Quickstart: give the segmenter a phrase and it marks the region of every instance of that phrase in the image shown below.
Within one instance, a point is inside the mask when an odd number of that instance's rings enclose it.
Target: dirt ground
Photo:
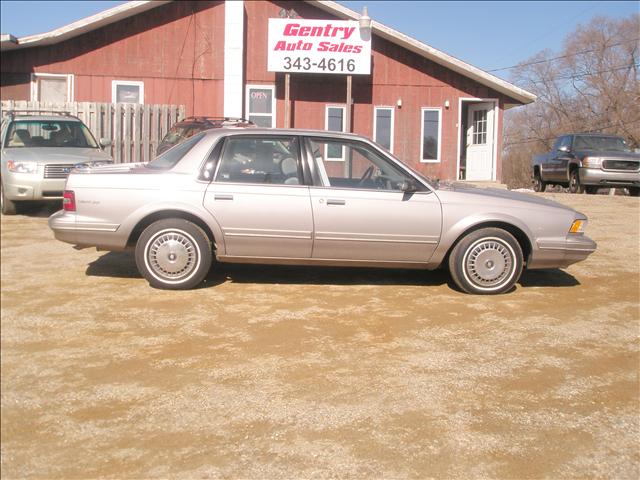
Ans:
[[[620,196],[541,194],[576,208],[590,216],[587,233],[599,243],[598,251],[587,260],[567,269],[527,272],[514,292],[498,297],[468,296],[451,288],[447,274],[435,272],[217,265],[202,288],[187,292],[154,291],[137,273],[132,254],[81,250],[55,240],[47,226],[48,210],[1,219],[1,407],[2,478],[221,478],[239,479],[306,478],[588,478],[637,479],[640,474],[640,352],[640,199]]]

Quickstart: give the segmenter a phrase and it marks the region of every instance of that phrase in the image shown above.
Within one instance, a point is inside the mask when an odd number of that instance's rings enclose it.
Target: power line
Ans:
[[[558,137],[556,136],[548,138],[533,138],[523,139],[509,143],[504,144],[504,148],[512,146],[536,142],[542,142],[547,141],[554,140]],[[602,130],[608,128],[616,126],[625,126],[640,123],[640,118],[639,118],[630,122],[622,122],[612,123],[607,125],[601,126],[596,129],[593,129],[582,132],[583,133],[598,133]]]
[[[557,60],[588,53],[592,53],[603,49],[594,49],[586,50],[582,51],[542,60],[526,63],[522,63],[508,67],[499,68],[486,71],[490,73],[504,70],[508,70],[516,68],[540,64],[550,62]],[[612,48],[618,46],[628,43],[638,41],[640,40],[640,38],[635,38],[607,46],[603,48],[604,49]]]
[[[640,64],[629,64],[620,66],[609,69],[592,72],[588,72],[570,75],[564,76],[551,77],[545,80],[530,81],[529,83],[534,85],[543,84],[547,83],[548,81],[561,80],[570,80],[606,73],[628,69],[635,67],[640,67]],[[525,81],[520,83],[526,83]]]

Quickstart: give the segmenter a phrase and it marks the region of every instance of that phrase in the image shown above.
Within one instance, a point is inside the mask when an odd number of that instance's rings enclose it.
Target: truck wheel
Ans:
[[[211,243],[205,232],[195,224],[186,220],[177,218],[171,218],[157,221],[148,226],[141,234],[136,244],[135,255],[136,264],[140,273],[146,278],[151,286],[157,288],[175,290],[193,288],[202,282],[210,269],[212,262],[212,252]]]
[[[628,187],[629,195],[635,197],[639,197],[640,195],[640,187]]]
[[[542,180],[539,173],[537,171],[534,176],[534,179],[533,188],[535,192],[544,192],[547,184],[543,181]]]
[[[518,280],[523,270],[523,255],[521,247],[515,238],[507,231],[497,228],[484,228],[470,233],[464,237],[456,244],[449,257],[449,270],[453,280],[459,288],[468,293],[477,294],[498,294],[510,290]]]
[[[17,212],[17,207],[16,203],[6,198],[5,195],[4,188],[0,180],[0,210],[2,214],[7,215],[15,215]]]
[[[574,169],[570,172],[569,193],[578,193],[580,194],[584,192],[584,186],[580,183],[579,174],[579,169]]]

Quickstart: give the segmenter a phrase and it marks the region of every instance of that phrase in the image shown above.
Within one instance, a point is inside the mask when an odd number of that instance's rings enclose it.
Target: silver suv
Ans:
[[[110,142],[104,139],[98,144],[90,131],[80,119],[65,113],[41,115],[42,111],[37,112],[25,111],[9,111],[3,119],[0,129],[1,153],[0,179],[1,191],[1,210],[3,214],[15,214],[21,202],[62,199],[65,183],[69,173],[76,166],[92,166],[109,163],[113,163],[111,157],[102,150],[101,146],[108,146]]]

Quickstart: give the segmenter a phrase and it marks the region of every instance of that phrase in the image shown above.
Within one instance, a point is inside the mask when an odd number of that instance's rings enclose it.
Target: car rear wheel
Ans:
[[[7,215],[15,215],[17,212],[17,207],[16,202],[14,202],[5,197],[4,186],[0,180],[0,210],[2,214]]]
[[[470,233],[464,237],[456,244],[449,257],[449,269],[453,280],[457,286],[465,292],[475,294],[499,294],[511,290],[518,280],[523,270],[523,255],[521,247],[515,238],[507,231],[497,228],[484,228]]]
[[[183,219],[174,218],[157,221],[148,226],[141,234],[136,244],[135,257],[138,269],[152,287],[173,290],[193,288],[202,282],[210,269],[212,262],[212,252],[211,243],[205,232],[199,227],[193,223]]]
[[[534,177],[534,181],[533,188],[535,192],[544,192],[547,184],[544,182],[542,180],[539,173],[537,171]]]
[[[584,192],[584,186],[581,184],[579,176],[579,169],[575,169],[570,172],[569,193],[578,193],[580,194]]]

